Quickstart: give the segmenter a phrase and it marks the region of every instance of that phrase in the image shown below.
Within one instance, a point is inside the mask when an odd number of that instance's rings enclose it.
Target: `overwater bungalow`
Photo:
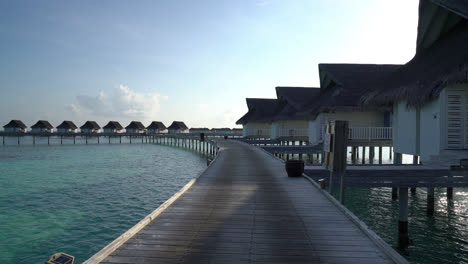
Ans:
[[[392,105],[394,110],[393,117],[393,143],[395,152],[404,154],[419,155],[422,163],[437,164],[444,166],[459,164],[459,159],[468,158],[468,51],[467,47],[468,39],[468,5],[466,1],[448,0],[420,0],[416,52],[414,58],[389,77],[383,80],[384,87],[363,97],[364,104],[371,105]]]
[[[235,123],[243,126],[243,137],[270,138],[270,134],[271,126],[272,119],[277,111],[278,105],[277,99],[248,98],[246,98],[247,108],[248,106],[248,112]]]
[[[137,133],[142,134],[140,133],[145,133],[146,128],[145,127],[140,121],[131,121],[128,126],[125,127],[127,133]]]
[[[86,121],[80,128],[81,133],[99,133],[101,128],[95,121]]]
[[[115,121],[109,121],[108,124],[107,124],[103,127],[104,133],[122,133],[123,131],[123,127],[119,122]]]
[[[173,121],[173,122],[168,128],[169,133],[171,134],[188,133],[189,133],[189,130],[187,126],[186,126],[184,122],[180,121]]]
[[[320,94],[320,88],[308,87],[276,87],[277,100],[278,104],[278,109],[272,119],[271,132],[271,138],[274,139],[303,140],[308,140],[309,119],[307,114],[304,112],[304,108],[309,107]]]
[[[208,128],[190,128],[189,131],[190,134],[196,134],[205,133],[209,133],[210,131],[210,129]]]
[[[375,81],[395,71],[402,65],[353,64],[319,64],[320,88],[320,96],[312,100],[308,112],[310,120],[309,125],[309,143],[315,144],[321,141],[324,130],[326,124],[335,120],[345,120],[349,121],[350,133],[350,139],[369,140],[379,139],[380,140],[391,140],[391,115],[392,107],[376,105],[370,106],[363,106],[361,103],[361,97],[369,91],[374,90],[379,87],[379,82]]]
[[[31,127],[31,132],[38,133],[42,132],[46,132],[50,133],[53,132],[54,127],[47,121],[45,120],[39,120],[37,123],[32,126]]]
[[[76,133],[78,128],[72,121],[64,121],[58,126],[57,127],[57,132],[60,133]]]
[[[148,134],[152,134],[167,133],[167,128],[162,122],[158,121],[153,121],[146,129]]]
[[[9,123],[3,126],[5,132],[26,132],[27,128],[27,126],[20,120],[11,120]]]

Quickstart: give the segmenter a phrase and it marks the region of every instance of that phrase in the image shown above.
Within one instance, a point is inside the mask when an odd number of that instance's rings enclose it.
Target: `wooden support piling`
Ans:
[[[344,182],[345,172],[344,172],[339,176],[341,176],[340,183],[340,200],[341,204],[345,205],[344,204],[345,200],[345,192],[346,186],[345,188]]]
[[[18,145],[20,145],[20,137],[18,136],[17,142],[18,140]]]
[[[397,200],[398,198],[398,194],[397,189],[398,188],[394,187],[392,189],[392,200]],[[395,153],[395,159],[393,160],[393,164],[400,164],[399,161],[398,157],[401,156],[401,153]]]
[[[362,164],[365,164],[366,150],[366,146],[363,146],[362,149]]]
[[[85,141],[87,145],[88,143],[88,138],[89,137],[85,136]]]
[[[434,205],[435,201],[434,196],[434,187],[428,187],[427,190],[427,215],[429,216],[433,216],[434,212]]]
[[[383,152],[382,154],[383,150],[383,147],[381,146],[379,146],[379,162],[378,160],[379,164],[382,164],[383,160]]]
[[[452,198],[453,200],[453,187],[447,187],[446,194],[447,199],[451,200]],[[453,177],[453,173],[451,169],[449,172],[448,178],[449,176],[449,178]]]
[[[369,163],[372,164],[374,163],[375,151],[375,147],[373,146],[369,146]]]
[[[97,136],[97,143],[100,144],[100,136]]]
[[[120,136],[119,139],[119,143],[122,144],[122,136]]]
[[[399,187],[399,194],[400,198],[399,203],[399,211],[398,234],[398,247],[401,249],[405,249],[407,248],[409,244],[408,227],[408,188],[406,187]]]
[[[416,187],[411,187],[410,190],[412,195],[416,194]]]
[[[76,144],[76,138],[77,137],[73,136],[73,144]]]
[[[398,194],[397,189],[398,188],[394,187],[392,189],[392,200],[397,200],[398,198]]]
[[[111,137],[109,135],[108,140],[108,144],[111,144]]]

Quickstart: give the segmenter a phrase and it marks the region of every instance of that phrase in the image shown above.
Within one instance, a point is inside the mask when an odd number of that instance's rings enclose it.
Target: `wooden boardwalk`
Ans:
[[[216,160],[200,177],[195,184],[160,215],[100,263],[340,263],[393,263],[390,259],[371,239],[334,205],[315,187],[304,178],[288,178],[284,170],[284,164],[261,150],[241,142],[220,140],[219,145],[221,150]]]

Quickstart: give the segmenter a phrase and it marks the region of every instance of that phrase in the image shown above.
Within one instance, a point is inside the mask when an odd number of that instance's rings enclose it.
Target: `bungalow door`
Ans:
[[[447,89],[446,104],[447,127],[446,128],[446,145],[447,149],[468,149],[468,92],[464,89],[453,89]]]

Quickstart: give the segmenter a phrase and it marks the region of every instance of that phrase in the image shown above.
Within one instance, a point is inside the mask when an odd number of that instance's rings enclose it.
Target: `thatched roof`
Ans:
[[[37,123],[30,127],[32,128],[35,129],[33,128],[38,128],[53,129],[53,127],[48,121],[44,120],[39,120]]]
[[[440,93],[445,87],[449,85],[468,81],[468,51],[467,47],[468,39],[468,20],[464,19],[448,33],[442,36],[428,48],[418,52],[412,60],[403,66],[394,73],[381,80],[383,86],[378,90],[371,92],[362,98],[363,104],[370,105],[391,105],[395,102],[401,100],[407,100],[407,107],[419,108],[426,102],[438,97]]]
[[[5,128],[18,128],[25,129],[28,127],[20,120],[11,120],[9,123],[3,126]]]
[[[146,128],[146,129],[159,130],[165,130],[166,128],[166,127],[162,122],[158,121],[154,121],[147,127]]]
[[[185,130],[189,128],[185,125],[185,123],[181,121],[180,121],[173,121],[173,122],[168,128],[168,129],[177,130]]]
[[[103,129],[113,129],[122,130],[123,128],[123,127],[119,122],[115,121],[109,121],[108,124],[103,127]]]
[[[324,112],[347,111],[388,111],[392,108],[376,106],[361,106],[360,101],[361,97],[369,91],[375,90],[381,85],[377,80],[393,72],[402,65],[382,64],[319,64],[319,69],[321,88],[321,92],[319,97],[315,98],[308,104],[309,108],[303,111],[308,114],[310,118],[315,119],[319,113]]]
[[[278,101],[287,101],[291,105],[298,109],[320,94],[320,88],[314,87],[275,87]]]
[[[131,121],[128,126],[125,127],[125,129],[131,129],[144,130],[145,128],[145,126],[139,121]]]
[[[468,1],[464,0],[429,0],[432,2],[456,14],[465,18],[466,19],[468,19]]]
[[[63,121],[58,127],[57,125],[57,129],[70,129],[74,130],[78,128],[77,127],[72,121]]]
[[[250,98],[246,98],[247,105],[249,109],[247,113],[236,122],[236,124],[246,124],[250,122],[271,122],[274,116],[278,109],[278,103],[277,99],[272,99]]]
[[[320,94],[320,88],[308,87],[276,87],[276,92],[279,106],[273,120],[298,120],[307,119],[306,115],[302,114],[305,108],[310,108],[310,104],[313,104],[313,102]]]
[[[85,124],[84,124],[79,128],[82,129],[100,129],[101,127],[94,121],[86,121]]]

